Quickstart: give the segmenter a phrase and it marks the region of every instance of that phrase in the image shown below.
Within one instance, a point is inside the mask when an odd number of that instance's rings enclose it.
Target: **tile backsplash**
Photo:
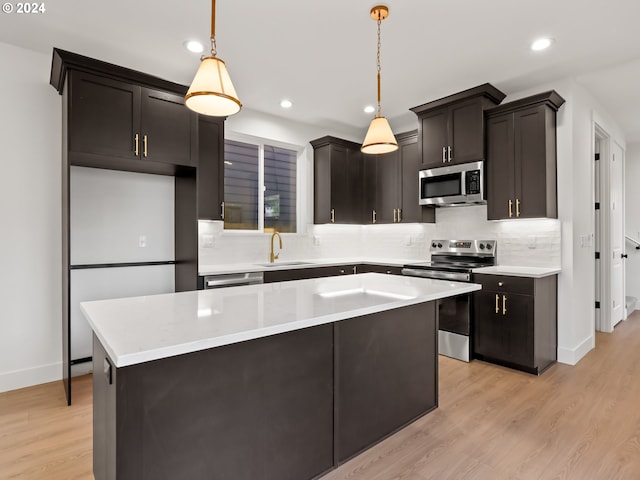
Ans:
[[[300,234],[283,234],[283,247],[280,257],[281,261],[305,259],[342,258],[375,258],[423,261],[429,260],[429,246],[432,239],[496,239],[498,246],[498,263],[505,265],[556,267],[561,265],[561,225],[558,219],[486,221],[486,205],[437,209],[436,224],[355,225],[307,225]],[[248,263],[262,263],[268,261],[271,234],[224,232],[222,222],[200,221],[199,226],[200,255],[199,264],[209,266],[219,264]]]

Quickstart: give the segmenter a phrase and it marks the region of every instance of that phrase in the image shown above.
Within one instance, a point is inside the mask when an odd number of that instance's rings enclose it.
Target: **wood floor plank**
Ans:
[[[576,366],[554,365],[540,377],[477,361],[467,364],[440,356],[439,408],[325,476],[325,480],[640,480],[640,312],[636,312],[610,334],[596,334],[596,347]],[[61,381],[0,394],[0,480],[92,480],[92,385],[90,375],[74,379],[74,404],[67,408]]]

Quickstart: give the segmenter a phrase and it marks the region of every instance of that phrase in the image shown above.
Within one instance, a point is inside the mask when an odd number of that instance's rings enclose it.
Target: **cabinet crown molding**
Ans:
[[[507,95],[489,83],[480,85],[424,104],[409,109],[417,115],[419,115],[427,111],[456,102],[463,101],[473,97],[482,96],[487,98],[495,104],[499,104]]]
[[[530,107],[541,105],[545,105],[556,111],[565,103],[565,99],[558,94],[555,90],[552,90],[530,96],[494,107],[485,110],[485,114],[490,117]]]
[[[182,95],[186,94],[188,87],[141,72],[102,61],[53,47],[52,62],[50,77],[50,84],[62,95],[64,89],[66,77],[69,70],[75,70],[82,71],[136,84],[141,86],[153,88],[170,92]]]

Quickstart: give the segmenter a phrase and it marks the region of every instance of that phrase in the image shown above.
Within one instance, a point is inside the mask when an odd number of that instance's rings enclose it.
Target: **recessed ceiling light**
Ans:
[[[188,41],[182,42],[186,49],[194,53],[199,53],[203,52],[204,48],[203,44],[198,41],[194,40],[190,40]]]
[[[531,50],[535,51],[539,51],[547,49],[553,42],[553,39],[547,37],[543,37],[536,40],[531,44]]]
[[[368,114],[373,113],[375,111],[375,107],[370,105],[369,105],[364,108],[364,112]]]
[[[280,106],[283,108],[291,108],[293,104],[292,103],[290,100],[285,99],[280,102]]]

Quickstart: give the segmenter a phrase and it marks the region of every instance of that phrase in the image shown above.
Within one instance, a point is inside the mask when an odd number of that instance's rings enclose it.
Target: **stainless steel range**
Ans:
[[[431,258],[430,262],[412,264],[405,265],[402,271],[404,275],[416,276],[435,279],[470,282],[472,270],[479,267],[496,265],[496,240],[434,240],[430,246]],[[471,334],[472,324],[472,313],[471,294],[443,299],[438,302],[439,314],[439,354],[469,362],[472,356]]]

